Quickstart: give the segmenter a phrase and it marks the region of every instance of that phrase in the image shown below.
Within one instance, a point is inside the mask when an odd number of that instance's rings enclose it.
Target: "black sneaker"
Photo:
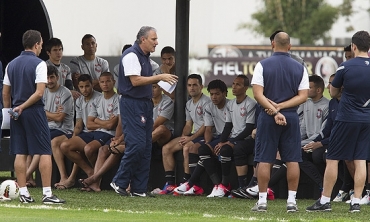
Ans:
[[[24,195],[20,195],[19,198],[20,202],[23,203],[32,203],[36,201],[31,197],[32,196],[27,197]]]
[[[133,192],[129,194],[131,194],[131,197],[154,197],[156,196],[150,193],[139,193]]]
[[[356,203],[357,204],[350,204],[350,207],[349,212],[353,213],[356,212],[360,212],[360,204]]]
[[[254,198],[248,194],[245,190],[246,188],[239,187],[238,189],[235,189],[231,191],[232,195],[237,198],[252,199]]]
[[[247,197],[249,199],[254,199],[258,197],[259,196],[254,196],[250,194],[247,190],[249,188],[243,188],[239,190],[240,194],[244,196],[245,199]]]
[[[48,197],[45,195],[44,194],[42,200],[43,204],[64,204],[66,201],[62,199],[59,199],[57,196],[53,195],[50,197]]]
[[[321,205],[320,200],[319,198],[312,206],[306,208],[306,211],[309,212],[330,212],[332,210],[330,202],[324,203],[326,204],[322,204]]]
[[[116,193],[122,196],[129,196],[129,194],[126,190],[121,188],[118,186],[113,182],[111,182],[110,185],[112,187]]]

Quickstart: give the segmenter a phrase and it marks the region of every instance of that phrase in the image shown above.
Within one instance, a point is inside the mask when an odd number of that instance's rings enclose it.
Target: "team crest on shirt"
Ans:
[[[319,120],[322,116],[322,112],[323,113],[322,109],[318,109],[317,112],[316,118],[317,117]]]
[[[113,104],[108,104],[107,108],[107,112],[110,114],[113,114]]]
[[[61,77],[64,79],[66,79],[67,71],[68,70],[64,69],[62,70],[61,71]]]
[[[102,68],[100,64],[95,64],[95,71],[99,73],[101,73]]]
[[[144,125],[146,122],[146,118],[143,116],[141,116],[141,121]]]
[[[365,65],[369,66],[367,65],[369,65],[369,61],[365,61]]]
[[[196,111],[199,116],[203,115],[203,110],[202,106],[198,106]]]
[[[57,107],[60,103],[60,99],[61,100],[60,96],[55,96],[54,102],[56,106],[57,104]]]
[[[246,115],[246,108],[245,107],[241,107],[240,110],[240,116],[243,117]]]

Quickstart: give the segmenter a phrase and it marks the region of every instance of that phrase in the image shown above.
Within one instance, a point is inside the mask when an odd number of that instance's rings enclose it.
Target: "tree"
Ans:
[[[317,40],[327,38],[327,33],[331,28],[333,24],[339,16],[344,16],[348,18],[352,13],[352,4],[353,0],[344,0],[340,6],[336,7],[330,5],[323,0],[263,0],[264,6],[266,6],[252,15],[252,18],[257,21],[257,24],[248,23],[244,23],[239,26],[239,29],[248,29],[265,36],[270,36],[275,31],[280,29],[286,31],[292,37],[300,39],[300,44],[313,44]]]

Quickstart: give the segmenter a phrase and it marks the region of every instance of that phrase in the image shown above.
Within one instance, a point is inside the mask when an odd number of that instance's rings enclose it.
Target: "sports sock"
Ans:
[[[257,177],[253,176],[250,181],[248,185],[246,186],[248,187],[252,187],[256,185],[257,185]]]
[[[51,197],[52,195],[51,187],[43,187],[43,195],[48,196],[46,197]]]
[[[370,190],[370,183],[367,183],[366,186],[366,190]]]
[[[199,158],[198,154],[193,153],[189,153],[189,164],[190,174],[194,174],[193,173],[197,165],[197,163],[199,159]]]
[[[175,172],[173,171],[165,171],[165,177],[167,184],[172,185],[176,184],[175,183]]]
[[[202,174],[205,170],[203,166],[198,163],[188,182],[190,187],[194,185],[194,184],[198,186],[200,186],[200,178]]]
[[[276,170],[276,172],[272,175],[268,185],[268,187],[272,187],[276,184],[282,179],[286,177],[286,175],[287,169],[285,164],[283,164],[280,168]]]
[[[239,187],[245,187],[246,185],[246,183],[247,175],[241,175],[243,176],[238,176],[238,179]]]
[[[184,176],[182,180],[183,180],[182,183],[186,182],[190,179],[191,175],[192,174],[184,173]]]
[[[296,191],[288,190],[288,197],[287,202],[290,203],[296,203]]]
[[[221,147],[220,154],[221,161],[222,177],[222,184],[227,187],[229,185],[230,181],[231,160],[232,159],[233,151],[232,147],[229,145],[225,145]]]
[[[267,203],[267,192],[259,192],[259,197],[258,204],[262,204]]]
[[[20,187],[19,189],[20,195],[22,195],[28,197],[30,196],[29,192],[27,188],[28,187]]]
[[[330,202],[330,197],[327,197],[322,195],[320,199],[320,204],[324,204]]]
[[[353,198],[351,201],[351,205],[355,204],[359,204],[360,202],[360,198]]]

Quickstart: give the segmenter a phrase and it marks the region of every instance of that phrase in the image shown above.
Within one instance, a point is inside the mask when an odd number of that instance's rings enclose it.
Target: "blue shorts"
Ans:
[[[213,137],[211,141],[208,143],[213,149],[215,145],[220,142],[220,136],[215,136],[217,137]],[[198,139],[198,138],[202,138],[202,139],[196,142],[194,142],[194,144],[197,143],[201,144],[199,145],[203,145],[205,144],[205,140],[204,137],[199,137],[193,140],[194,141]],[[217,143],[213,141],[217,140]]]
[[[299,122],[298,114],[295,112],[281,112],[285,117],[287,122],[287,126],[281,126],[276,124],[274,118],[266,113],[265,112],[261,112],[258,118],[257,123],[257,133],[255,143],[255,157],[254,161],[257,162],[274,163],[276,158],[277,151],[279,150],[281,157],[282,162],[302,162],[301,147],[301,140]]]
[[[111,141],[110,140],[113,136],[107,133],[100,131],[93,131],[89,132],[84,132],[78,135],[83,141],[87,144],[95,140],[99,142],[100,142],[101,146],[105,145],[107,141]]]
[[[57,129],[50,129],[50,138],[51,140],[55,138],[56,137],[64,135],[66,135],[65,133]]]
[[[205,140],[204,142],[204,137],[198,137],[192,140],[192,141],[195,145],[195,143],[199,143],[202,144],[203,143],[204,145]]]
[[[218,137],[214,137],[210,143],[209,141],[209,144],[212,148],[213,150],[215,146],[219,143],[220,143],[221,138],[219,135]]]
[[[16,154],[31,155],[39,154],[42,155],[51,155],[52,153],[51,147],[50,132],[47,121],[46,115],[43,106],[31,106],[23,111],[17,120],[10,119],[10,153],[16,155]]]
[[[326,157],[327,159],[338,160],[369,160],[370,138],[370,123],[359,123],[347,122],[335,121],[332,129],[329,146],[328,147]]]

